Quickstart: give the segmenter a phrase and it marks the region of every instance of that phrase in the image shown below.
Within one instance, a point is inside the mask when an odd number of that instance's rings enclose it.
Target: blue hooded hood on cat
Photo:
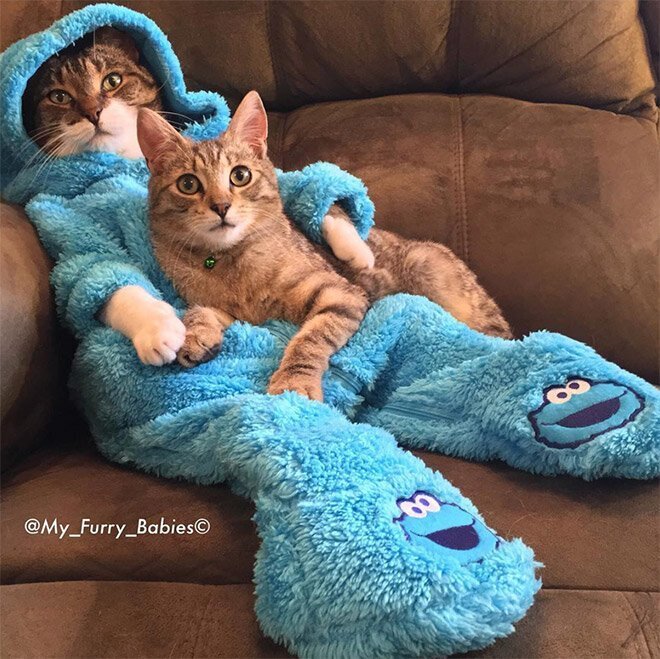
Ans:
[[[223,96],[207,91],[187,91],[180,63],[165,35],[153,21],[144,15],[124,7],[110,4],[97,4],[88,6],[63,17],[46,30],[32,35],[11,45],[0,57],[0,111],[1,187],[3,199],[24,205],[36,194],[44,192],[70,197],[84,191],[93,183],[106,177],[109,171],[114,176],[120,173],[146,181],[148,173],[143,160],[129,160],[111,153],[89,152],[59,158],[44,165],[44,159],[37,146],[26,134],[23,115],[23,97],[28,81],[45,61],[98,27],[111,26],[127,33],[133,38],[145,64],[162,86],[163,103],[167,109],[194,119],[181,132],[192,139],[213,139],[226,130],[229,120],[229,109]],[[315,241],[322,242],[321,223],[330,205],[340,199],[353,219],[360,234],[365,238],[372,224],[373,206],[361,182],[328,163],[317,163],[302,172],[279,173],[279,180],[286,211]]]
[[[2,55],[0,61],[0,112],[2,127],[0,133],[2,188],[3,197],[13,202],[24,203],[36,193],[47,190],[70,197],[72,182],[78,181],[77,190],[89,185],[96,172],[87,177],[81,171],[96,161],[101,166],[117,167],[123,159],[112,154],[93,153],[72,157],[71,167],[64,167],[65,173],[75,174],[71,178],[35,177],[35,171],[41,163],[38,157],[39,149],[26,134],[23,117],[23,97],[28,81],[46,60],[97,28],[110,25],[128,33],[135,41],[148,68],[160,82],[164,83],[162,91],[164,103],[171,110],[196,119],[196,123],[190,123],[183,134],[199,139],[215,137],[226,129],[229,119],[229,110],[225,101],[219,94],[205,91],[190,92],[186,89],[180,64],[166,36],[150,18],[126,8],[109,4],[100,4],[90,6],[68,15],[56,22],[47,30],[32,35],[10,46]],[[126,168],[143,164],[127,161]],[[28,166],[31,161],[35,161],[35,168]]]

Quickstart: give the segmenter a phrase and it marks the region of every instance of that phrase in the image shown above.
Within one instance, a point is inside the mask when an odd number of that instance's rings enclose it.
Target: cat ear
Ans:
[[[255,91],[250,91],[244,98],[236,110],[228,128],[227,134],[237,140],[249,144],[258,158],[266,158],[267,148],[268,125],[266,112],[259,94]]]
[[[133,38],[126,33],[109,26],[105,26],[96,29],[92,36],[93,43],[97,44],[110,45],[114,46],[120,49],[131,59],[137,63],[139,60],[139,53]]]
[[[137,132],[138,142],[143,154],[147,161],[147,166],[154,175],[162,172],[165,156],[182,145],[184,141],[175,128],[168,123],[159,113],[146,108],[141,108],[138,113],[137,124]]]

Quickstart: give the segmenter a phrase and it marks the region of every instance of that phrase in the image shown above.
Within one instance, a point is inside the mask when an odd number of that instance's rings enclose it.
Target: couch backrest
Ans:
[[[253,0],[220,1],[194,0],[131,0],[121,3],[149,14],[165,30],[185,65],[187,76],[200,88],[214,88],[236,98],[253,87],[260,91],[271,109],[290,109],[312,102],[369,97],[414,92],[487,93],[533,101],[579,104],[622,112],[636,111],[647,100],[654,83],[636,0],[350,0],[273,1]],[[89,3],[82,0],[64,0],[63,12]]]
[[[534,101],[578,104],[630,113],[644,105],[654,85],[645,38],[636,0],[411,0],[285,0],[281,1],[245,0],[224,1],[192,0],[130,0],[119,3],[149,14],[170,37],[191,82],[199,88],[220,90],[234,100],[251,88],[259,89],[271,109],[290,109],[312,102],[369,97],[414,92],[487,93]],[[90,3],[83,0],[3,0],[3,47],[16,38],[43,27],[62,14]]]

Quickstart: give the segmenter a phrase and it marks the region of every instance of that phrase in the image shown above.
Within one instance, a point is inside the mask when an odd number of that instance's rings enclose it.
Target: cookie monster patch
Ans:
[[[397,505],[402,514],[393,520],[402,527],[406,538],[412,545],[423,548],[431,553],[444,558],[452,557],[458,560],[462,565],[482,560],[486,555],[499,546],[499,540],[495,534],[476,518],[456,504],[444,502],[424,491],[418,491],[408,498],[397,499]]]
[[[528,415],[538,441],[551,448],[575,448],[593,440],[604,433],[621,428],[632,422],[644,408],[644,399],[628,386],[614,381],[592,381],[584,378],[572,377],[563,385],[552,385],[544,390],[543,404]]]

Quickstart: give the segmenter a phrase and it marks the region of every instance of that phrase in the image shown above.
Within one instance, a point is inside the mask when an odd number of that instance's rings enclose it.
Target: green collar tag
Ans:
[[[205,259],[204,263],[204,267],[207,269],[213,269],[216,264],[216,258],[213,256],[209,256]]]

